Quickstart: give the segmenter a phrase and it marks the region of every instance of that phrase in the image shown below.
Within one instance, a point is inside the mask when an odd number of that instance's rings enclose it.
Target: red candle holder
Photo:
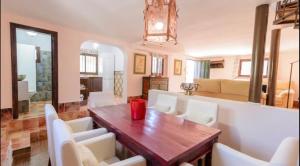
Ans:
[[[142,99],[134,99],[133,101],[132,99],[130,103],[131,107],[131,116],[132,120],[141,120],[145,119],[146,109],[146,101]]]

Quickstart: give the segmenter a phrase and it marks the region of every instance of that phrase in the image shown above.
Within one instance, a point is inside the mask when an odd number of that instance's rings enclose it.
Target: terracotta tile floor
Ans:
[[[19,156],[15,157],[13,162],[13,166],[47,166],[49,158],[47,148],[47,140],[42,140],[44,141],[39,141],[31,144],[31,150],[30,154],[26,155]]]
[[[44,115],[44,108],[45,104],[50,104],[53,102],[49,101],[40,101],[38,102],[31,102],[29,105],[29,112],[27,113],[20,113],[19,115],[19,119],[23,119],[34,118],[39,117]]]

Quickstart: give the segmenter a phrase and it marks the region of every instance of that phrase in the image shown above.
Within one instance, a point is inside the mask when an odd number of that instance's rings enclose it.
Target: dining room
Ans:
[[[299,0],[221,0],[217,1],[205,0],[128,0],[124,1],[98,0],[54,0],[48,1],[26,0],[1,0],[1,97],[0,101],[1,125],[1,166],[174,166],[299,166],[299,76]]]

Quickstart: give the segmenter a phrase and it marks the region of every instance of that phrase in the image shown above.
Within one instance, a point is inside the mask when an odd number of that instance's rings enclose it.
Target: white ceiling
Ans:
[[[251,54],[254,24],[255,7],[261,4],[274,2],[277,0],[181,0],[177,0],[179,11],[179,15],[178,36],[179,46],[166,48],[165,49],[180,51],[193,56],[231,55],[236,55]],[[53,23],[84,31],[92,32],[126,41],[134,45],[141,43],[143,34],[143,20],[144,0],[45,0],[2,0],[1,3],[2,10],[16,13],[21,15],[43,20]],[[291,28],[283,30],[282,50],[299,49],[299,31]],[[274,4],[270,10],[269,25],[271,25],[274,18]],[[269,30],[267,38],[267,51],[269,47],[271,26],[269,26]]]

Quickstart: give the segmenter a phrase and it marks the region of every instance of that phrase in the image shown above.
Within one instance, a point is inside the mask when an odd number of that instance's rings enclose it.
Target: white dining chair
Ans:
[[[242,166],[240,165],[247,166],[256,166],[261,165],[263,166],[267,165],[272,166],[298,166],[297,163],[299,159],[299,138],[294,138],[290,137],[283,140],[272,157],[270,161],[265,161],[254,158],[243,153],[237,151],[225,145],[218,143],[215,144],[213,148],[212,161],[212,166]]]
[[[65,121],[68,126],[69,131],[72,132],[72,136],[76,141],[80,141],[102,135],[107,133],[107,130],[105,128],[93,129],[93,122],[92,118],[88,117],[84,118],[82,118],[69,121]],[[50,104],[46,104],[45,107],[45,115],[47,132],[48,146],[48,151],[50,159],[51,165],[52,166],[56,166],[55,163],[55,154],[53,134],[53,124],[54,120],[59,119],[58,115],[56,112],[54,107]]]
[[[177,98],[177,96],[168,95],[164,94],[159,94],[157,97],[156,103],[152,106],[148,107],[148,108],[152,109],[168,114],[174,114],[175,116],[176,112]]]
[[[193,121],[193,122],[208,126],[209,127],[216,127],[216,125],[218,114],[218,106],[216,103],[208,102],[203,101],[199,100],[190,99],[189,101],[188,99],[186,111],[184,114],[177,116],[188,120]]]
[[[55,155],[57,159],[57,166],[146,166],[146,161],[142,156],[138,156],[132,157],[128,159],[120,161],[115,155],[115,135],[112,133],[105,134],[101,136],[96,137],[79,142],[75,142],[69,130],[67,125],[62,120],[58,119],[54,121],[54,127],[53,125],[54,130],[55,138],[54,136],[55,143],[55,147],[56,151]]]
[[[269,162],[257,159],[235,150],[227,146],[220,143],[218,143],[214,144],[213,148],[212,157],[212,166],[299,166],[299,138],[296,138],[291,137],[284,139],[279,146]],[[183,163],[179,166],[194,166],[191,164],[187,163]]]
[[[111,105],[115,105],[115,100],[114,93],[112,92],[91,92],[89,93],[88,102],[88,108],[93,108],[107,106]]]

